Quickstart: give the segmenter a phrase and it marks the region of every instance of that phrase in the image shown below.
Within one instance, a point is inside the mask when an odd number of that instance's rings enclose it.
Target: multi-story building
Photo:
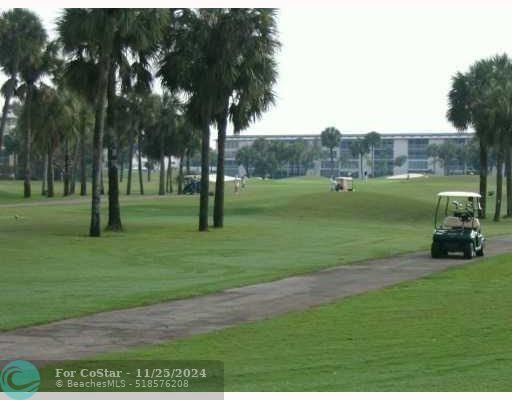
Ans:
[[[427,154],[427,149],[430,144],[441,144],[446,141],[450,141],[457,145],[462,145],[472,139],[474,133],[413,133],[381,134],[381,140],[374,150],[375,175],[392,175],[408,173],[420,173],[443,174],[443,167]],[[312,144],[316,142],[320,143],[320,135],[240,135],[236,136],[228,136],[226,140],[225,161],[226,175],[238,175],[244,172],[237,163],[235,157],[240,148],[251,145],[257,138],[263,138],[272,141],[292,141],[300,139]],[[364,138],[364,134],[343,134],[340,145],[336,152],[335,170],[337,175],[347,175],[358,176],[360,169],[360,162],[359,157],[353,155],[350,148],[353,141]],[[325,154],[315,162],[315,166],[311,172],[317,175],[330,176],[333,170],[328,156]],[[449,168],[452,173],[462,173],[465,167],[455,159],[449,162]],[[395,160],[401,156],[406,156],[406,161],[400,166],[395,165]],[[369,171],[368,157],[363,157],[363,171]]]

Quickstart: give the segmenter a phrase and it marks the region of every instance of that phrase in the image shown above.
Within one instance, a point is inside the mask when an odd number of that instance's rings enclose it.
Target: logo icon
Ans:
[[[4,393],[12,399],[15,400],[24,400],[29,398],[35,394],[38,390],[40,385],[40,375],[38,369],[30,362],[22,360],[16,360],[5,365],[0,374],[0,386]]]

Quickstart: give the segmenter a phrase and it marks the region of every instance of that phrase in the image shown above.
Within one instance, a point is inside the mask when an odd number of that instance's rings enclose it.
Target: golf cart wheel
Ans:
[[[464,253],[464,258],[469,259],[471,259],[476,255],[475,250],[474,243],[472,242],[465,244]]]
[[[439,258],[442,256],[442,252],[439,243],[435,242],[433,242],[431,246],[431,257],[434,258]]]
[[[484,255],[484,244],[483,242],[479,250],[476,251],[476,256],[481,257],[485,256]]]

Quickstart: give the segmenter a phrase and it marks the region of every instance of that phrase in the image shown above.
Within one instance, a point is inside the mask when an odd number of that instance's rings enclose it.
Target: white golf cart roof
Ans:
[[[336,177],[335,180],[353,180],[353,178],[351,177]]]
[[[454,191],[450,191],[448,192],[442,192],[438,193],[439,198],[440,197],[456,197],[477,198],[481,198],[481,195],[477,193],[473,192]]]

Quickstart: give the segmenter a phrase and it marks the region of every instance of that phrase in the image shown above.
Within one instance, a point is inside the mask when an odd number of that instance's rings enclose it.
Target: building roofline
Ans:
[[[428,138],[459,137],[463,138],[473,136],[475,132],[425,132],[423,133],[380,133],[381,138],[410,138],[408,137],[416,138],[420,138],[424,137]],[[245,135],[228,135],[227,139],[234,139],[243,140],[261,138],[269,139],[286,138],[316,138],[320,137],[320,134],[283,134],[249,135]],[[362,133],[345,133],[341,135],[342,139],[345,138],[360,137],[366,135]]]

